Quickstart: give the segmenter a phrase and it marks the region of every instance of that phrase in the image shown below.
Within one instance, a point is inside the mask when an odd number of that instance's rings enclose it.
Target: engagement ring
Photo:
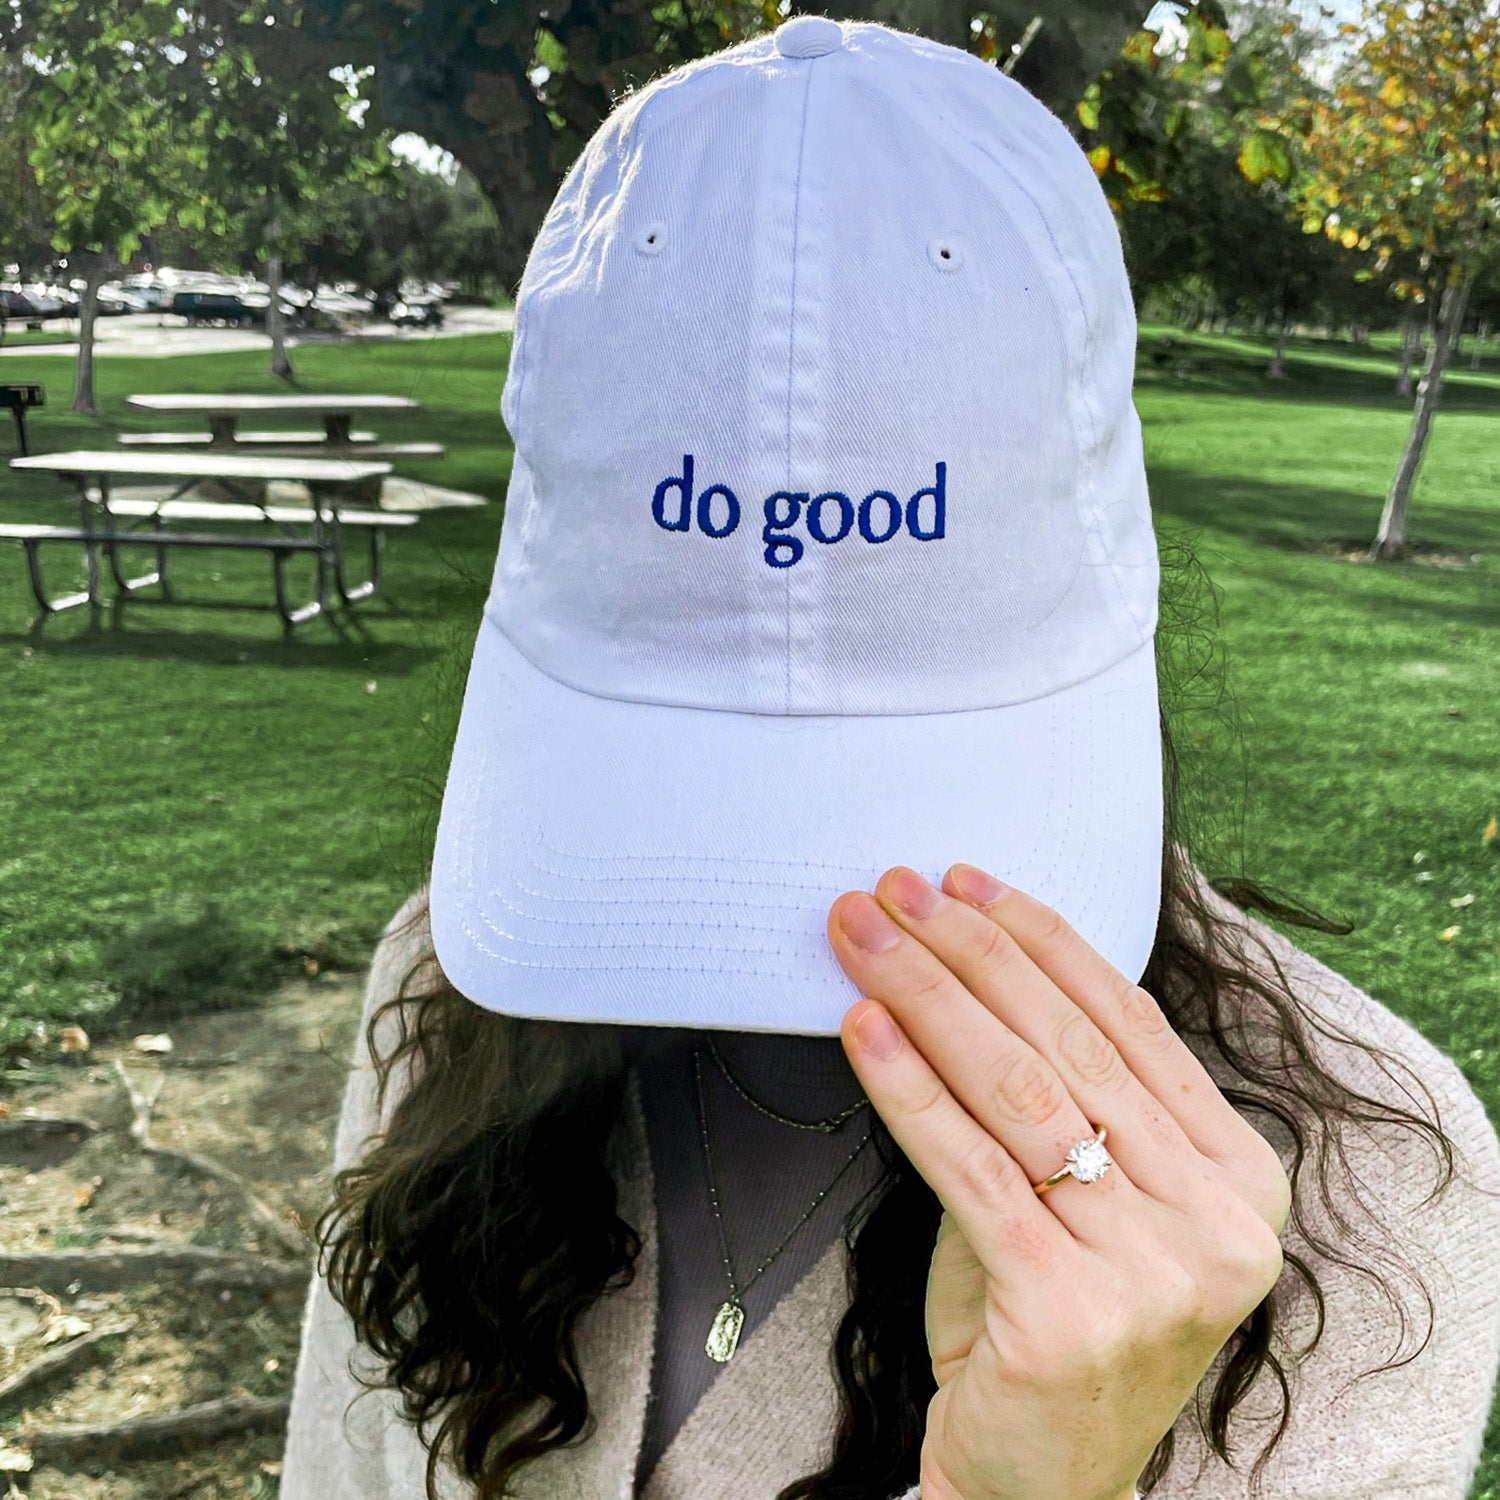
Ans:
[[[1091,1183],[1103,1178],[1113,1161],[1105,1147],[1107,1127],[1100,1126],[1096,1135],[1076,1143],[1068,1152],[1063,1167],[1033,1187],[1036,1194],[1041,1195],[1071,1175],[1082,1183]]]

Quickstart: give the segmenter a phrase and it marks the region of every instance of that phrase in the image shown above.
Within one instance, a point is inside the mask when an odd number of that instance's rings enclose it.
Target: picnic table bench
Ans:
[[[262,450],[267,447],[294,445],[302,447],[322,446],[326,444],[326,435],[317,431],[249,431],[237,429],[232,444],[226,444],[217,440],[212,432],[177,433],[145,432],[121,433],[117,441],[124,447],[174,448],[191,449],[231,447],[240,450]],[[355,431],[350,434],[350,445],[373,444],[378,441],[376,434],[368,431]]]
[[[151,394],[129,396],[126,404],[143,411],[200,415],[207,419],[208,432],[121,434],[122,446],[232,451],[252,450],[286,456],[334,456],[375,460],[444,457],[445,447],[435,442],[383,442],[372,432],[354,430],[355,418],[375,413],[420,411],[420,404],[411,398],[384,395],[292,394],[251,395]],[[322,417],[323,432],[241,431],[239,423],[244,416],[276,416]],[[361,502],[379,504],[381,481],[376,478],[356,493]]]
[[[76,527],[16,524],[0,525],[0,539],[17,540],[25,548],[30,585],[43,615],[82,605],[101,604],[101,554],[122,595],[156,584],[167,589],[167,550],[178,547],[265,551],[272,556],[276,608],[288,629],[326,611],[330,578],[343,605],[372,595],[380,585],[384,529],[412,524],[414,515],[363,510],[349,501],[350,493],[389,472],[390,464],[360,460],[219,454],[160,454],[77,451],[13,459],[12,468],[51,472],[75,482],[80,521]],[[180,500],[181,491],[206,477],[226,486],[249,485],[256,496],[267,482],[280,479],[307,484],[313,503],[310,507],[269,506],[256,497],[242,503]],[[55,598],[47,595],[38,554],[43,543],[76,542],[83,550],[87,583],[84,591]],[[121,477],[142,475],[186,481],[165,500],[143,500],[111,495],[112,482]],[[365,581],[351,585],[345,575],[343,536],[345,525],[365,530],[370,539],[370,569]],[[300,605],[291,604],[284,574],[288,556],[310,553],[316,568],[315,596]],[[253,536],[163,529],[163,520],[251,522],[284,528],[280,534]],[[133,578],[126,576],[119,557],[120,546],[147,545],[156,552],[156,569]]]

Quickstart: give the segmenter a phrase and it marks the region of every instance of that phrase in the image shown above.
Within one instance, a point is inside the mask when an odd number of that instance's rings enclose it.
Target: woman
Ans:
[[[377,952],[336,1148],[336,1200],[318,1227],[329,1257],[309,1299],[281,1492],[292,1500],[435,1496],[683,1500],[1123,1500],[1130,1496],[1462,1497],[1474,1470],[1500,1351],[1500,1143],[1459,1072],[1388,1011],[1246,912],[1343,931],[1247,881],[1207,882],[1182,844],[1176,759],[1157,696],[1158,561],[1131,392],[1135,324],[1114,224],[1087,162],[1061,125],[1007,77],[965,53],[878,26],[805,17],[662,77],[620,103],[568,174],[526,264],[503,411],[517,447],[501,547],[449,773],[430,890],[407,904]]]

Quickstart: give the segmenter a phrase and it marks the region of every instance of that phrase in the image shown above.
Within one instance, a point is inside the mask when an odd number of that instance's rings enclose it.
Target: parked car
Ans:
[[[176,288],[163,285],[150,273],[138,273],[127,278],[121,289],[141,300],[146,311],[157,312],[170,311],[171,299]]]
[[[25,323],[32,331],[41,329],[44,320],[49,314],[38,306],[27,293],[16,287],[0,288],[0,317]]]
[[[441,327],[444,321],[444,307],[442,301],[435,299],[397,301],[391,309],[389,320],[394,327],[434,328]]]
[[[78,299],[69,288],[49,284],[34,284],[23,287],[23,291],[42,313],[44,317],[72,318],[78,316],[80,309]]]
[[[369,321],[373,314],[373,298],[368,294],[351,292],[340,287],[319,287],[315,292],[312,305],[324,316],[348,323],[357,324]]]
[[[100,313],[107,316],[144,313],[151,310],[147,300],[135,292],[116,284],[106,284],[99,289],[98,298],[98,308]]]
[[[264,323],[268,302],[257,305],[257,299],[220,291],[191,290],[175,292],[168,309],[173,313],[185,317],[192,326],[204,325],[249,327]]]

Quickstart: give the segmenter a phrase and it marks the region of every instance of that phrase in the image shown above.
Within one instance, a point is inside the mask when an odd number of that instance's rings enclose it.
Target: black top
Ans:
[[[831,1133],[800,1130],[766,1117],[736,1092],[705,1045],[701,1050],[703,1087],[723,1231],[746,1312],[738,1349],[841,1233],[845,1215],[881,1174],[875,1145],[870,1143],[758,1279],[750,1280],[869,1130],[873,1107],[866,1105]],[[660,1230],[656,1351],[637,1479],[640,1487],[723,1365],[707,1356],[704,1345],[718,1307],[731,1296],[722,1243],[711,1205],[693,1067],[694,1030],[665,1030],[642,1061],[640,1079]],[[714,1038],[725,1064],[745,1090],[776,1112],[804,1121],[828,1119],[864,1094],[839,1038],[716,1030]]]

